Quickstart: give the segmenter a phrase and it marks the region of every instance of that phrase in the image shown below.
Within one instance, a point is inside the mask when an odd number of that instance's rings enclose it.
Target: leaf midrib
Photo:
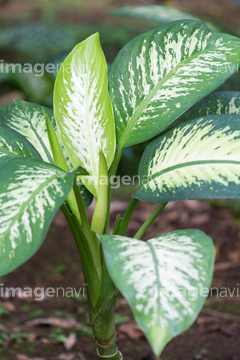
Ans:
[[[3,153],[10,156],[15,157],[24,157],[22,156],[21,155],[14,152],[12,152],[8,150],[1,147],[0,148],[0,153]]]
[[[21,216],[23,215],[24,210],[28,207],[30,202],[35,198],[37,194],[41,192],[44,188],[44,187],[48,187],[46,186],[55,179],[63,176],[60,174],[56,174],[49,178],[34,191],[28,199],[26,203],[25,201],[21,207],[20,205],[20,209],[19,211],[10,222],[8,228],[8,229],[5,233],[5,234],[9,234],[11,228],[16,220],[20,220],[21,220]],[[20,225],[22,223],[19,221]]]
[[[98,173],[95,158],[95,153],[93,147],[93,139],[91,133],[91,125],[89,121],[89,115],[88,110],[90,105],[89,104],[89,98],[88,94],[89,84],[89,73],[86,67],[87,82],[86,80],[85,87],[85,95],[86,93],[85,100],[86,116],[86,120],[87,134],[89,147],[90,157],[90,166],[92,169],[93,181],[93,185],[94,190],[98,190],[94,188],[96,185],[94,179],[97,177]],[[86,61],[87,63],[87,58]]]
[[[227,164],[240,165],[240,161],[228,160],[201,160],[197,161],[194,161],[183,163],[178,164],[164,169],[160,171],[155,173],[154,175],[148,176],[147,180],[149,182],[160,176],[164,174],[181,168],[199,165],[218,164]],[[141,187],[142,185],[144,186],[146,184],[142,184],[141,182]]]
[[[156,256],[154,247],[151,243],[151,240],[150,240],[146,242],[146,245],[148,245],[150,251],[152,256],[155,269],[157,281],[157,286],[158,294],[157,299],[158,315],[161,314],[162,308],[160,300],[159,291],[159,289],[161,286],[160,278],[158,268],[159,270],[159,265],[158,260]],[[160,317],[159,315],[157,319],[157,320],[159,323],[161,325],[159,321]]]
[[[29,120],[25,114],[23,110],[22,111],[19,107],[15,107],[15,110],[20,110],[20,113],[22,113],[23,117],[27,122],[30,126],[31,131],[33,132],[35,136],[42,148],[49,162],[49,163],[54,164],[53,159],[47,147],[46,147],[44,142],[36,130],[33,126],[31,121],[29,121]],[[27,138],[28,138],[28,136],[23,134],[19,132],[19,129],[13,129],[16,131]],[[34,147],[37,151],[38,151],[36,148],[29,139],[28,140]],[[36,113],[36,111],[34,111],[34,115],[37,116]],[[31,108],[30,111],[32,111]],[[17,117],[19,117],[18,115]]]
[[[138,106],[134,112],[130,120],[122,133],[122,134],[119,141],[119,146],[123,149],[129,137],[129,134],[145,109],[150,101],[165,83],[172,77],[176,74],[176,72],[184,66],[192,61],[192,59],[196,58],[201,54],[209,53],[209,51],[213,49],[213,46],[209,46],[208,49],[200,52],[198,52],[188,57],[180,63],[159,81],[157,85],[155,85],[149,93]]]

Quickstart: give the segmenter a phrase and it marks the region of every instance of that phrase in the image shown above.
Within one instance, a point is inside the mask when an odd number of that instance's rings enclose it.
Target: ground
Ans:
[[[37,254],[17,270],[1,279],[1,288],[11,287],[42,287],[63,288],[66,296],[62,297],[63,290],[59,290],[59,297],[49,298],[45,297],[41,302],[34,297],[7,297],[1,301],[0,310],[1,317],[0,334],[0,360],[43,360],[47,359],[72,360],[93,360],[97,359],[91,330],[88,324],[87,307],[85,288],[78,255],[74,242],[67,225],[62,215],[58,213],[55,218],[44,243]],[[195,359],[210,360],[240,360],[239,338],[240,334],[240,249],[238,219],[225,210],[212,207],[208,202],[190,201],[168,204],[161,216],[156,220],[146,234],[145,239],[153,237],[162,233],[184,228],[199,228],[212,237],[215,243],[216,255],[216,264],[212,287],[219,289],[218,298],[215,290],[206,302],[202,311],[194,324],[188,331],[172,340],[166,347],[160,360],[191,360]],[[119,298],[116,310],[116,319],[119,347],[124,354],[124,360],[154,360],[155,358],[143,334],[134,321],[130,310],[124,298]],[[149,216],[155,205],[142,203],[137,207],[127,235],[133,236],[143,221]],[[115,199],[112,205],[112,220],[118,213],[122,214],[127,205],[127,200],[121,200]],[[67,291],[70,286],[80,292],[79,296],[72,296]],[[88,211],[91,215],[92,207]]]

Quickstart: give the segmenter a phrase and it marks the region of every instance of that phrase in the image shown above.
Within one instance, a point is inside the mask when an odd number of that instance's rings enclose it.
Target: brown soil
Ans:
[[[228,288],[235,292],[233,296],[213,296],[208,299],[203,310],[194,325],[185,333],[172,340],[166,347],[160,360],[190,360],[194,359],[211,360],[240,360],[239,338],[240,334],[240,308],[239,304],[240,296],[240,244],[239,240],[240,234],[236,219],[226,210],[214,209],[206,202],[194,201],[181,203],[170,203],[145,235],[145,239],[153,237],[162,233],[184,228],[198,228],[204,231],[214,239],[217,257],[216,268],[212,286],[219,289]],[[60,297],[46,298],[42,301],[38,301],[33,297],[18,297],[2,299],[0,307],[1,318],[0,333],[0,360],[36,360],[53,359],[72,360],[76,359],[89,360],[97,359],[95,348],[88,322],[86,297],[82,293],[78,298],[68,297],[62,297],[60,292]],[[84,281],[75,245],[64,218],[58,213],[49,231],[47,238],[37,254],[28,262],[12,273],[1,278],[2,287],[51,287],[55,288],[83,287]],[[125,360],[150,360],[155,358],[144,336],[133,320],[131,311],[122,297],[117,304],[116,313],[119,346],[123,353]],[[127,235],[133,236],[143,221],[149,216],[155,205],[142,203],[137,207]],[[127,201],[114,200],[112,210],[113,220],[118,213],[122,214],[127,205]],[[71,338],[73,346],[68,352],[64,347],[71,346]],[[48,324],[44,323],[43,319],[48,319]],[[30,321],[35,319],[38,324]],[[89,213],[93,212],[90,206]]]

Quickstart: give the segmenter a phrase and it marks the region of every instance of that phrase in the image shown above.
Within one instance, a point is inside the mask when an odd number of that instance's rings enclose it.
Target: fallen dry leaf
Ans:
[[[228,254],[229,261],[230,259],[233,263],[238,264],[240,265],[240,251],[238,250],[233,250],[235,251],[230,251]]]
[[[21,354],[17,354],[17,360],[47,360],[46,358],[40,357],[29,358],[28,356]]]
[[[68,354],[62,353],[64,354],[60,354],[56,359],[61,360],[71,360],[78,359],[75,354]]]
[[[180,215],[179,216],[179,212],[176,210],[172,210],[174,211],[167,212],[166,217],[166,221],[170,223],[178,220]]]
[[[224,262],[216,263],[214,267],[214,271],[222,271],[235,268],[239,266],[235,263],[228,261],[226,262]]]
[[[33,332],[30,332],[28,335],[28,340],[31,341],[35,341],[36,340],[38,336],[37,333]]]
[[[232,329],[225,327],[220,327],[220,332],[229,337],[235,337],[236,335],[236,333],[232,331]]]
[[[24,94],[22,92],[18,91],[12,91],[0,97],[0,107],[1,107],[11,102],[15,99],[19,99],[24,100]]]
[[[52,326],[59,327],[64,329],[68,329],[73,328],[77,326],[79,326],[83,325],[77,322],[73,319],[66,319],[53,317],[51,318],[37,318],[26,322],[26,325],[29,326],[47,325]]]
[[[44,337],[40,339],[40,342],[44,344],[49,344],[50,342],[50,340],[48,338]]]
[[[77,341],[77,337],[75,333],[70,333],[65,342],[64,341],[64,346],[67,351],[69,351],[73,348]]]
[[[191,223],[195,226],[199,226],[204,224],[210,221],[210,216],[207,214],[198,214],[200,215],[196,215],[191,218]]]
[[[118,328],[118,332],[122,333],[129,337],[129,338],[137,340],[144,336],[143,332],[142,331],[138,325],[133,321],[132,321],[125,323],[121,324]]]
[[[4,307],[11,312],[16,312],[16,308],[12,301],[4,301]]]

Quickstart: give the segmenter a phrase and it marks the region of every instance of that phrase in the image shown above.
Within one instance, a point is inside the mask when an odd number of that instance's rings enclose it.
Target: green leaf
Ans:
[[[174,21],[185,19],[196,20],[200,21],[200,18],[191,14],[176,8],[171,7],[162,5],[155,5],[151,5],[135,6],[122,6],[110,13],[112,14],[110,15],[123,16],[138,18],[163,23],[168,23]]]
[[[214,256],[214,248],[211,238],[198,230],[179,230],[159,236],[146,242],[116,235],[99,235],[102,244],[108,270],[110,275],[118,288],[123,294],[129,303],[137,322],[144,332],[148,339],[156,355],[160,354],[166,344],[174,337],[186,330],[195,320],[203,305],[210,286],[213,272]]]
[[[180,123],[184,121],[189,120],[195,119],[199,117],[210,115],[225,114],[240,114],[240,92],[236,91],[219,91],[211,94],[207,96],[191,108],[178,119],[177,119],[176,123]]]
[[[67,173],[55,166],[31,159],[18,158],[8,161],[0,170],[0,216],[1,220],[0,235],[0,274],[1,276],[10,272],[22,264],[35,253],[43,241],[53,218],[56,212],[66,199],[73,185],[74,172]]]
[[[96,33],[77,45],[67,57],[63,63],[57,76],[54,93],[54,110],[56,121],[59,127],[60,135],[71,161],[75,168],[80,165],[86,169],[91,176],[82,180],[88,189],[97,197],[98,191],[98,185],[99,151],[103,151],[109,169],[114,157],[115,147],[115,132],[113,114],[108,90],[107,71],[106,61],[99,42],[99,35]]]
[[[116,121],[117,141],[120,148],[148,140],[164,130],[183,113],[195,103],[219,86],[233,73],[237,70],[240,53],[240,40],[230,35],[213,32],[203,24],[193,21],[183,20],[164,25],[139,36],[128,43],[118,54],[109,71],[110,94],[112,101]]]
[[[19,100],[15,100],[15,101],[4,106],[0,110],[0,122],[16,131],[25,137],[35,148],[41,156],[44,162],[54,163],[51,150],[46,127],[46,123],[43,108],[53,122],[53,112],[52,110],[42,106],[26,102]]]
[[[23,157],[36,159],[41,160],[41,157],[37,151],[27,139],[23,136],[17,132],[6,126],[0,124],[0,167],[6,162],[11,159],[15,157]]]
[[[58,132],[53,114],[53,110],[42,106],[16,99],[15,101],[0,108],[0,123],[16,131],[28,140],[41,156],[42,160],[48,163],[54,164],[52,152],[49,140],[46,126],[45,113],[46,112],[54,127],[57,134]],[[89,206],[91,204],[93,197],[82,184],[79,183],[85,206]],[[73,167],[70,161],[59,136],[58,136],[69,170],[72,171]],[[35,158],[39,160],[39,156]]]
[[[182,123],[154,139],[148,146],[143,155],[139,165],[140,187],[132,196],[140,200],[151,202],[160,202],[191,199],[235,198],[240,196],[240,115],[234,114],[223,114],[221,115],[211,115]]]
[[[170,6],[158,5],[144,5],[142,6],[123,6],[112,12],[111,15],[132,17],[134,18],[138,18],[147,20],[161,23],[163,24],[179,20],[187,19],[192,20],[202,21],[214,31],[222,31],[227,32],[225,28],[220,24],[213,20],[195,16],[189,13],[176,8]]]

